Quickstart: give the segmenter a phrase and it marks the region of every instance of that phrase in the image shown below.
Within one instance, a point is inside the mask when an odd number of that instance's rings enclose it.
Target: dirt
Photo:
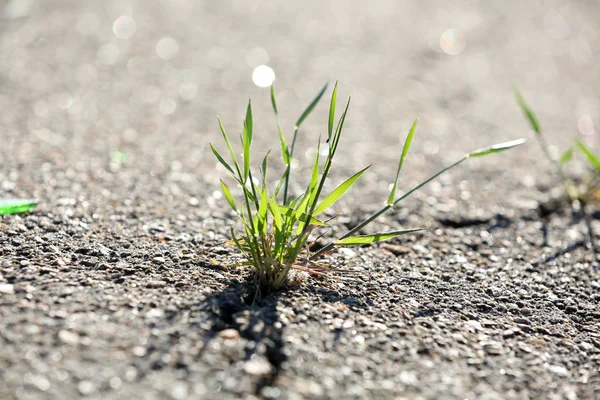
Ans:
[[[555,198],[561,186],[535,140],[509,152],[469,161],[422,189],[369,230],[424,226],[428,230],[380,245],[341,250],[327,258],[333,267],[352,270],[336,280],[296,274],[293,286],[253,304],[247,269],[235,266],[240,256],[225,242],[234,217],[219,192],[219,178],[226,176],[208,149],[209,141],[223,148],[215,117],[218,113],[232,136],[239,131],[248,96],[253,96],[256,129],[254,151],[279,150],[268,91],[252,84],[252,68],[265,63],[275,70],[282,125],[289,138],[295,119],[326,80],[340,80],[339,99],[352,96],[350,112],[329,189],[365,165],[375,164],[334,212],[342,212],[332,233],[338,235],[381,206],[387,194],[403,138],[416,115],[420,121],[400,185],[404,191],[470,150],[503,141],[533,136],[515,104],[511,85],[516,85],[537,112],[548,141],[560,151],[576,136],[592,144],[597,137],[588,121],[599,122],[599,4],[593,1],[449,2],[424,1],[355,3],[343,1],[278,3],[231,1],[48,1],[0,0],[0,198],[37,197],[41,203],[33,213],[0,218],[0,399],[382,398],[394,399],[600,399],[600,266],[590,246],[582,216]],[[326,130],[326,107],[322,104],[302,127],[292,191],[303,185],[318,135]],[[440,36],[448,28],[460,29],[467,41],[463,52],[451,56],[440,49]],[[592,228],[600,235],[599,206],[591,205]],[[114,33],[112,24],[121,16],[132,16],[135,23],[122,18]],[[273,178],[281,167],[272,156]],[[577,175],[581,162],[568,171]]]

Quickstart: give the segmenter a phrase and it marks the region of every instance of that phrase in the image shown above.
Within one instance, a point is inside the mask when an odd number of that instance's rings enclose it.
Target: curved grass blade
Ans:
[[[600,159],[586,146],[581,142],[579,140],[575,140],[575,142],[577,146],[583,153],[586,157],[591,165],[597,170],[600,170]]]
[[[516,88],[514,91],[517,102],[523,113],[528,120],[532,128],[538,136],[541,134],[541,128],[538,120],[535,114],[527,104],[522,96]]]
[[[332,95],[330,103],[329,115],[328,124],[328,141],[330,140],[333,132],[333,128],[335,116],[336,103],[337,95],[338,82],[336,81]]]
[[[9,215],[27,212],[35,208],[38,204],[38,200],[34,199],[8,199],[6,200],[0,200],[0,215]]]
[[[227,163],[216,149],[212,144],[209,144],[213,153],[221,164],[234,176],[235,176],[235,174],[231,166]]]
[[[420,231],[424,228],[414,228],[412,229],[408,229],[375,234],[367,235],[353,236],[342,239],[335,242],[336,245],[341,246],[346,246],[361,245],[379,242],[390,239],[395,237],[413,232]]]
[[[245,183],[249,175],[250,163],[250,149],[252,141],[253,126],[251,106],[251,101],[248,102],[246,117],[244,121],[243,134],[242,136],[243,152],[244,181]]]
[[[229,204],[233,210],[237,213],[238,211],[235,202],[227,185],[221,180],[221,187],[224,195]]]
[[[358,172],[348,179],[341,184],[328,195],[316,208],[312,214],[317,215],[328,209],[331,206],[345,193],[366,170],[370,168],[369,166]]]
[[[272,106],[276,117],[277,117],[278,120],[279,113],[278,115],[278,110],[275,93],[274,89],[274,85],[271,85],[270,94]]]
[[[402,153],[399,162],[394,183],[392,188],[388,199],[387,204],[391,205],[394,203],[399,176],[407,155],[412,142],[415,130],[417,125],[418,119],[415,120],[405,140]]]
[[[328,83],[326,83],[319,92],[302,114],[295,124],[295,130],[298,130],[304,120],[308,117],[320,100],[325,92],[328,86]]]
[[[236,157],[225,129],[220,119],[217,116],[217,118],[221,132],[223,136],[227,146],[232,160],[236,169],[238,175],[237,179],[241,182],[242,177],[241,176],[241,172],[239,166],[239,164]]]
[[[522,138],[515,140],[498,144],[488,147],[476,150],[466,155],[466,157],[469,158],[484,156],[490,154],[500,152],[520,145],[525,144],[526,140]]]

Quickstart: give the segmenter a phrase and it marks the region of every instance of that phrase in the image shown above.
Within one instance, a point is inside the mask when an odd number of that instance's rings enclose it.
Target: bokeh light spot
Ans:
[[[579,120],[577,124],[579,132],[584,135],[592,135],[595,133],[594,124],[592,119],[590,115],[583,115]]]
[[[115,20],[113,24],[113,32],[117,38],[124,39],[129,39],[134,36],[137,28],[135,22],[132,17],[128,16],[121,16]]]
[[[460,31],[454,28],[450,28],[442,33],[440,40],[440,46],[443,51],[447,54],[452,55],[457,55],[461,53],[465,50],[467,44],[465,35]]]
[[[272,85],[275,79],[275,74],[272,68],[266,65],[259,65],[253,70],[252,77],[254,84],[260,87],[268,87]]]
[[[156,52],[159,57],[164,60],[170,60],[176,57],[179,51],[179,46],[176,40],[170,37],[165,37],[158,42],[156,48]]]

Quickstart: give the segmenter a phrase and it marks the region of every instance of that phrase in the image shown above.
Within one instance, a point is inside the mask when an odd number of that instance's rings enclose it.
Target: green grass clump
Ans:
[[[586,222],[590,244],[593,250],[596,251],[596,247],[590,219],[585,207],[591,202],[596,202],[600,201],[600,157],[580,141],[576,139],[573,140],[573,145],[563,152],[561,156],[557,158],[552,157],[540,124],[534,112],[526,102],[521,94],[515,89],[515,96],[519,107],[528,121],[546,157],[555,168],[561,182],[565,186],[566,199],[573,209],[579,208]],[[588,171],[580,176],[567,176],[564,171],[565,166],[573,159],[576,151],[584,155],[588,165]]]
[[[282,160],[286,168],[273,192],[269,192],[267,183],[268,153],[261,160],[258,175],[253,174],[251,166],[251,146],[254,132],[251,101],[248,105],[240,137],[243,156],[238,157],[221,122],[219,124],[231,161],[227,161],[211,143],[211,149],[218,160],[234,179],[242,191],[241,201],[236,202],[227,184],[221,180],[221,187],[225,198],[241,222],[239,230],[231,226],[231,236],[233,243],[243,255],[246,264],[254,268],[258,293],[262,290],[277,290],[287,283],[290,270],[295,267],[309,267],[319,257],[337,246],[352,246],[368,244],[389,239],[421,229],[404,229],[367,235],[356,235],[359,231],[419,188],[467,159],[494,153],[522,144],[524,140],[520,139],[471,152],[456,162],[438,172],[400,197],[395,197],[399,177],[413,139],[417,124],[416,119],[407,135],[397,167],[393,185],[384,207],[344,235],[312,254],[308,245],[309,238],[315,229],[329,225],[319,217],[353,186],[369,167],[356,172],[327,195],[323,196],[323,189],[333,164],[334,157],[338,149],[350,102],[350,98],[336,122],[337,82],[330,98],[326,141],[328,145],[327,154],[321,161],[321,137],[318,142],[309,182],[302,194],[294,195],[289,191],[292,161],[298,132],[303,122],[312,112],[324,95],[327,85],[323,87],[295,123],[291,145],[289,146],[280,124],[275,92],[271,86],[271,101],[277,124]]]
[[[557,158],[552,157],[540,124],[538,118],[519,92],[515,88],[515,95],[517,103],[530,125],[546,157],[554,167],[561,181],[565,186],[568,199],[570,202],[577,201],[584,205],[591,201],[600,199],[600,157],[580,141],[576,139],[573,140],[573,145],[563,152],[561,156]],[[586,174],[572,178],[567,176],[564,171],[565,165],[572,160],[576,151],[580,152],[585,158],[589,167]]]

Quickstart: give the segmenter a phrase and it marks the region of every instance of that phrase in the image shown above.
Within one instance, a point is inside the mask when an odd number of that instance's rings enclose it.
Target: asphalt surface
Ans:
[[[343,250],[327,258],[332,265],[355,271],[344,279],[325,279],[296,274],[294,286],[252,305],[247,270],[233,266],[240,258],[225,242],[233,217],[218,188],[224,173],[209,150],[209,142],[223,149],[216,115],[235,138],[250,96],[255,110],[255,151],[259,154],[279,147],[268,91],[253,82],[254,68],[265,64],[274,71],[282,126],[288,138],[300,113],[325,82],[340,81],[339,99],[352,98],[349,115],[329,188],[368,164],[374,165],[335,211],[343,213],[333,231],[340,234],[383,204],[407,130],[418,115],[420,124],[399,187],[403,191],[477,147],[533,135],[515,104],[512,89],[517,86],[538,115],[551,150],[558,154],[576,137],[594,147],[600,122],[600,4],[594,1],[386,1],[360,2],[128,1],[0,1],[0,198],[39,198],[40,206],[30,214],[0,218],[0,399],[384,398],[388,399],[600,399],[600,282],[598,268],[581,215],[559,200],[561,186],[535,140],[509,152],[467,162],[421,190],[371,228],[427,227],[427,231],[380,245]],[[326,132],[327,110],[322,103],[304,124],[298,139],[293,191],[303,187],[319,135]],[[598,205],[590,205],[591,227],[600,232]],[[567,171],[575,177],[585,169],[579,159]],[[282,170],[273,156],[273,171]]]

